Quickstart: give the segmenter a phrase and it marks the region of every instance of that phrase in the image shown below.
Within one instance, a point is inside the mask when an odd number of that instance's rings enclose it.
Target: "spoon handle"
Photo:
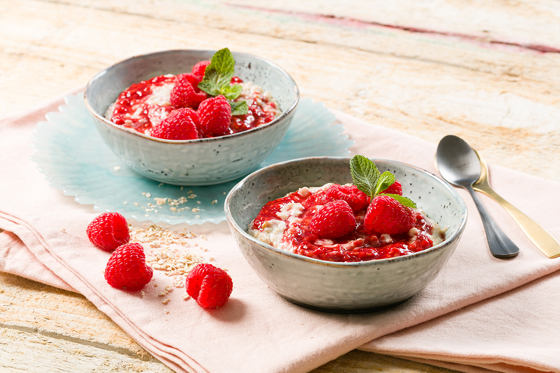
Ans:
[[[484,207],[472,187],[465,188],[468,190],[472,197],[480,214],[485,230],[490,250],[493,256],[497,258],[511,258],[517,256],[520,250],[499,227]]]
[[[554,258],[560,256],[560,242],[541,226],[499,195],[487,185],[481,184],[479,185],[475,184],[474,189],[483,192],[492,198],[502,206],[514,219],[526,234],[541,251],[550,258]]]

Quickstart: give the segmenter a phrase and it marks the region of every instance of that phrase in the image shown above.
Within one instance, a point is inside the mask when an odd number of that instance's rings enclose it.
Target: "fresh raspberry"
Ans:
[[[183,108],[174,111],[164,120],[157,126],[152,129],[151,134],[153,137],[171,140],[187,140],[199,138],[197,129],[198,115],[191,109],[187,108]]]
[[[322,238],[331,238],[329,239],[339,238],[353,231],[356,227],[356,219],[350,206],[345,200],[336,200],[328,203],[313,216],[309,225],[311,232]]]
[[[192,74],[180,74],[177,78],[174,86],[170,94],[170,102],[173,106],[180,107],[188,107],[195,108],[203,101],[207,98],[207,94],[197,88],[200,81],[197,77]]]
[[[414,224],[414,216],[409,208],[406,207],[391,197],[387,196],[376,196],[369,206],[365,215],[364,226],[367,232],[374,232],[382,234],[396,234],[406,232],[412,228]]]
[[[328,196],[326,190],[322,190],[314,193],[306,199],[303,203],[304,208],[308,210],[317,205],[325,205],[330,202],[334,201],[334,199]]]
[[[107,263],[105,271],[105,278],[108,284],[117,289],[131,291],[136,291],[142,289],[151,279],[153,275],[153,270],[146,264],[144,251],[142,245],[138,243],[130,243],[118,247],[112,254]]]
[[[214,136],[221,136],[229,133],[230,129],[231,115],[231,107],[229,103],[223,95],[221,95],[208,99],[201,103],[198,109],[198,114],[200,121],[200,128],[204,134]]]
[[[393,184],[383,191],[380,193],[391,194],[395,194],[403,196],[402,195],[402,186],[399,181],[395,181]]]
[[[230,81],[230,84],[239,84],[243,83],[243,80],[240,78],[236,76],[233,76]]]
[[[355,185],[345,185],[333,184],[326,190],[326,195],[334,200],[343,200],[347,202],[350,206],[354,212],[364,209],[368,204],[368,198],[366,194],[358,189]]]
[[[130,239],[129,229],[126,219],[121,214],[114,212],[107,213],[104,213],[96,217],[88,226],[86,230],[89,240],[96,246],[105,251],[111,252],[121,245],[128,243]]]
[[[200,77],[203,78],[205,73],[206,68],[210,63],[212,61],[200,61],[202,62],[198,62],[192,69],[192,74]]]
[[[218,308],[222,306],[227,302],[232,292],[233,285],[231,277],[225,271],[210,264],[198,264],[188,275],[186,279],[186,291],[202,308]]]

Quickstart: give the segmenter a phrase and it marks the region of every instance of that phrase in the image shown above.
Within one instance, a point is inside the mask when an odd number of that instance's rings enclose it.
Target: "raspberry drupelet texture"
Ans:
[[[202,79],[190,73],[184,74],[178,75],[175,85],[171,91],[170,96],[170,102],[173,106],[185,108],[197,108],[199,104],[207,98],[207,94],[199,89],[198,85]]]
[[[172,140],[190,140],[199,138],[197,127],[198,125],[198,114],[191,109],[187,108],[183,108],[174,111],[163,121],[157,126],[153,128],[151,135],[158,138]]]
[[[364,208],[368,205],[369,201],[368,197],[365,193],[361,191],[354,185],[345,185],[333,184],[328,188],[326,192],[327,196],[334,200],[343,200],[347,202],[350,206],[354,212],[356,212]]]
[[[230,130],[231,114],[231,107],[229,103],[223,95],[221,95],[207,99],[201,103],[197,111],[200,122],[200,129],[205,135],[220,136],[228,134]]]
[[[99,248],[105,251],[111,252],[121,245],[128,243],[130,239],[128,224],[125,218],[121,214],[114,212],[108,212],[97,216],[88,226],[86,230],[87,235],[90,241]]]
[[[354,231],[356,227],[356,219],[350,205],[345,200],[339,200],[335,201],[329,202],[320,209],[313,217],[309,225],[311,232],[322,238],[334,239],[342,237]]]
[[[188,275],[186,279],[186,291],[202,308],[219,308],[225,304],[231,295],[233,287],[233,283],[231,277],[223,270],[210,264],[198,264]]]
[[[201,81],[204,76],[206,68],[211,62],[212,61],[201,61],[194,65],[191,71],[193,75],[200,77]]]
[[[414,216],[409,208],[404,206],[400,203],[391,197],[382,195],[374,198],[367,210],[364,222],[364,226],[367,231],[373,233],[378,233],[397,234],[406,232],[414,226],[415,221]]]
[[[129,291],[136,291],[142,289],[152,278],[153,274],[153,270],[146,264],[144,251],[142,245],[138,243],[130,243],[118,247],[112,254],[107,263],[104,276],[108,284],[117,289]]]
[[[400,182],[396,181],[393,184],[383,191],[380,193],[391,194],[395,194],[403,196],[402,195],[402,186]]]

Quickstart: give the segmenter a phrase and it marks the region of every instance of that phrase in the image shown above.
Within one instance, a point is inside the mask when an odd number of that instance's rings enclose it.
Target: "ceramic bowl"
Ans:
[[[436,276],[455,250],[465,226],[467,217],[467,209],[465,203],[456,191],[446,183],[431,173],[407,164],[389,160],[373,159],[381,172],[388,171],[393,173],[403,186],[403,195],[412,198],[423,211],[441,226],[447,229],[445,242],[424,251],[400,257],[362,262],[342,263],[324,261],[303,256],[275,248],[256,239],[247,233],[249,225],[257,215],[264,204],[306,186],[321,186],[330,182],[343,184],[352,182],[349,166],[349,158],[324,157],[320,158],[306,158],[275,164],[250,174],[234,187],[227,196],[225,204],[226,217],[231,230],[245,258],[256,273],[270,288],[291,302],[311,308],[333,312],[366,312],[393,306],[405,301],[426,287]]]
[[[133,84],[163,74],[179,74],[191,71],[192,66],[203,60],[210,60],[215,51],[195,50],[173,50],[133,57],[118,63],[97,74],[87,85],[85,96],[86,105],[102,138],[109,148],[131,168],[146,177],[165,183],[179,185],[208,185],[221,183],[240,178],[257,169],[261,163],[278,145],[287,131],[299,101],[299,93],[296,83],[286,72],[276,65],[258,57],[242,53],[233,53],[236,62],[235,75],[247,82],[251,81],[269,91],[279,104],[282,114],[271,122],[247,131],[221,137],[181,141],[157,139],[115,124],[105,118],[104,114],[109,106],[116,100],[119,94]]]

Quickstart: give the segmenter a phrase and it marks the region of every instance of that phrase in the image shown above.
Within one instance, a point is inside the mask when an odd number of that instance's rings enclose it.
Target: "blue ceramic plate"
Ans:
[[[93,204],[95,209],[103,212],[116,211],[129,218],[139,221],[163,222],[171,224],[201,224],[207,222],[218,223],[225,220],[224,203],[226,195],[239,180],[212,186],[177,186],[160,183],[143,177],[131,170],[107,147],[98,134],[85,106],[82,93],[65,97],[66,104],[60,107],[58,112],[47,113],[45,121],[39,122],[33,136],[34,154],[32,158],[51,186],[62,190],[65,195],[74,196],[76,201],[82,204]],[[297,158],[317,156],[347,156],[353,142],[341,133],[344,128],[323,104],[314,102],[310,99],[302,99],[287,134],[275,151],[263,162],[262,166]]]

